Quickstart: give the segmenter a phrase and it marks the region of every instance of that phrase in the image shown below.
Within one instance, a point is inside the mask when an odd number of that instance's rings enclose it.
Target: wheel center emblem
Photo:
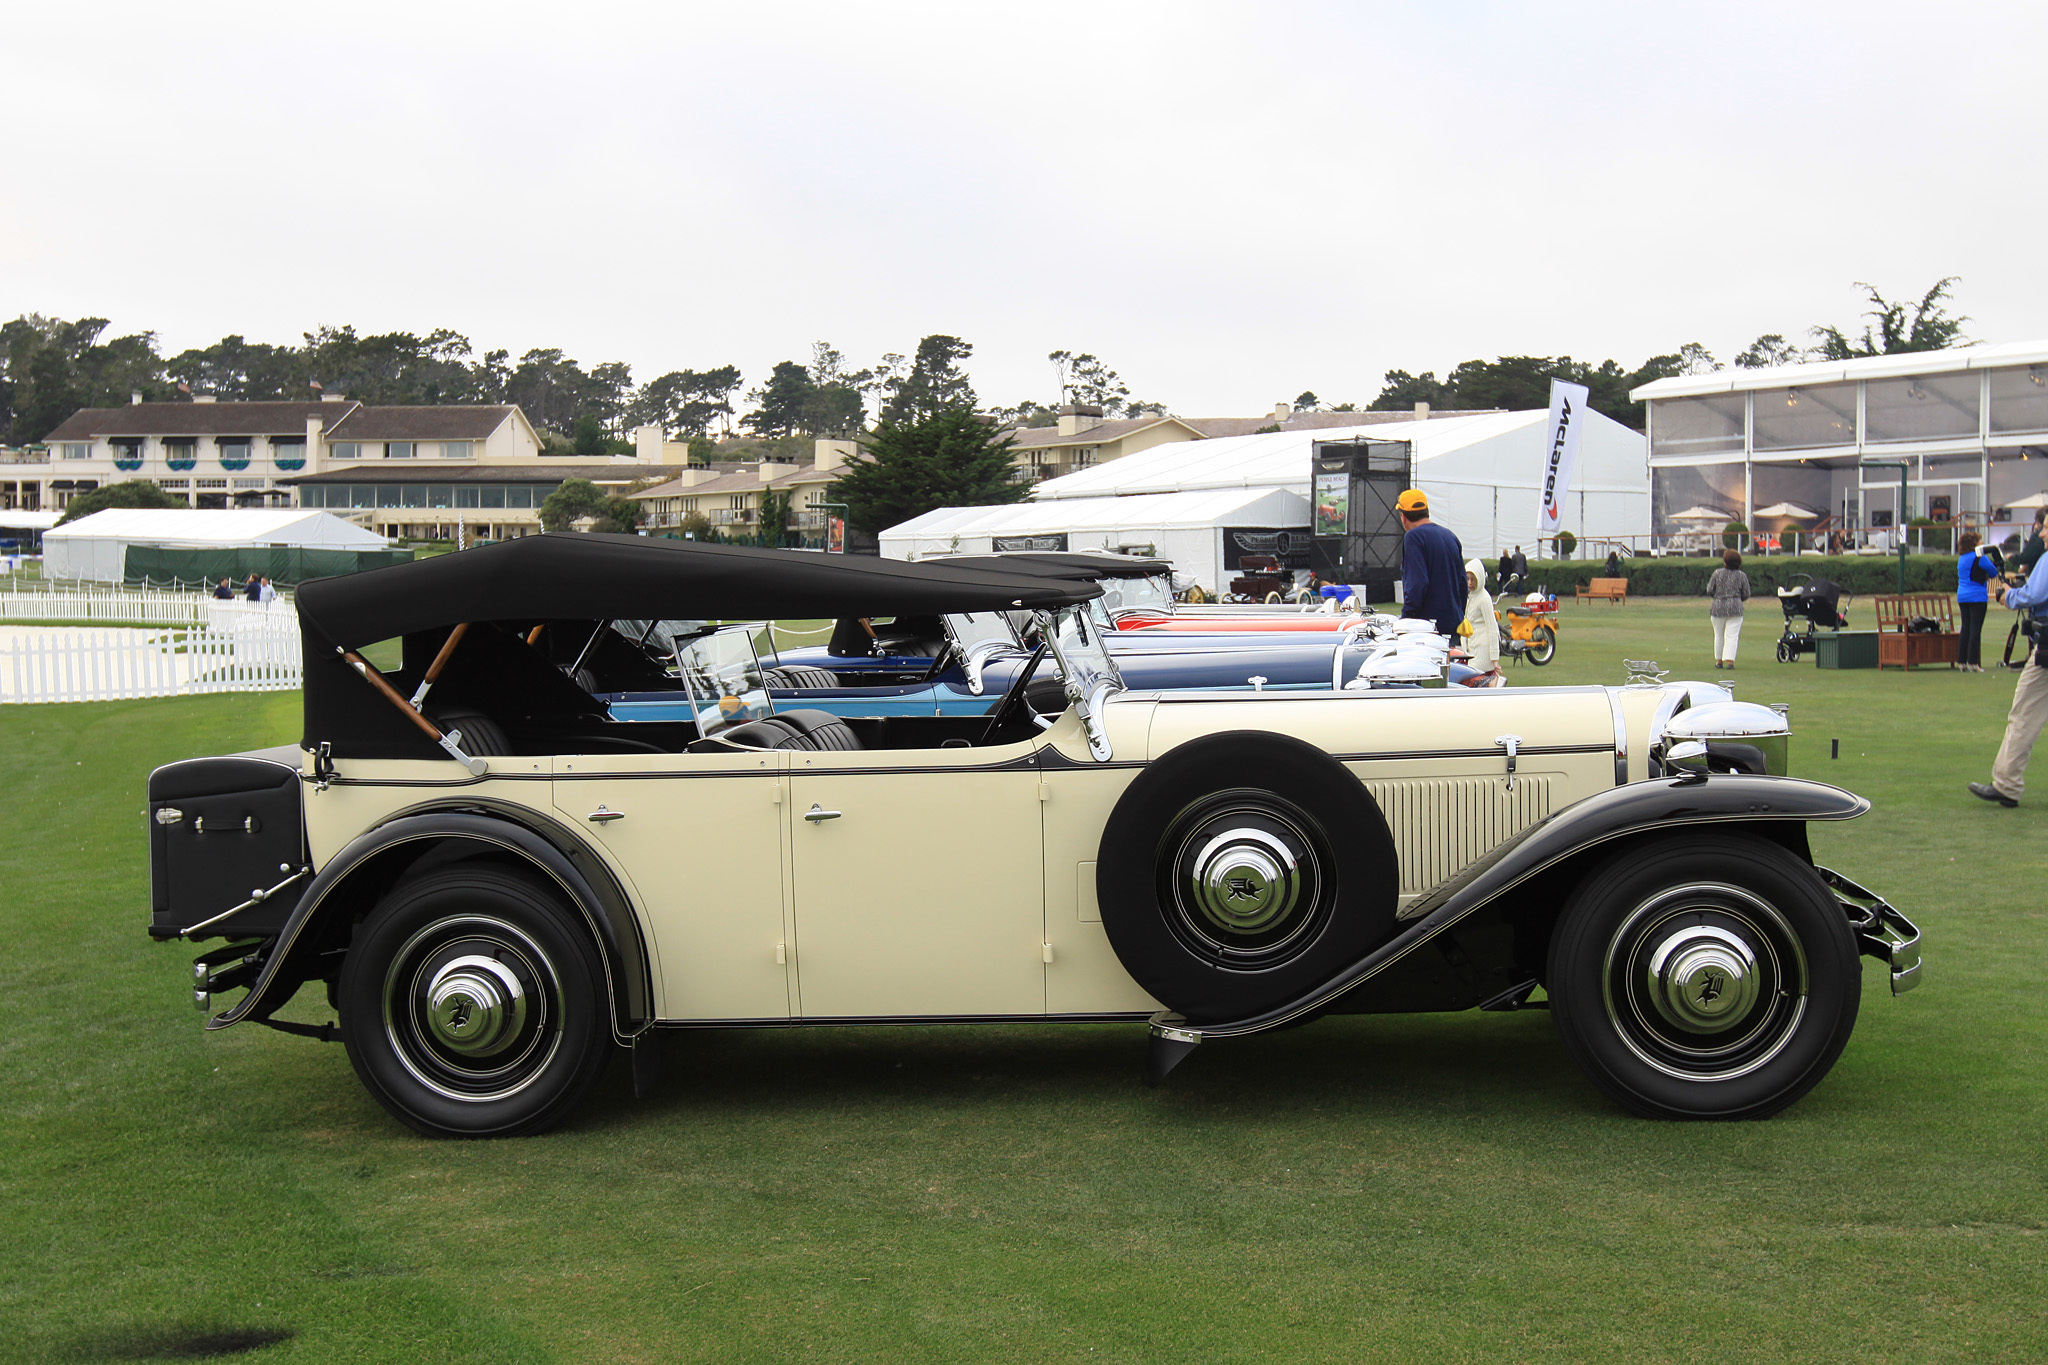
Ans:
[[[1698,1002],[1702,1005],[1710,1005],[1717,1001],[1723,993],[1725,985],[1725,978],[1717,973],[1709,972],[1703,975],[1699,985]]]
[[[467,1029],[470,1021],[471,1003],[468,999],[458,999],[453,1003],[448,1021],[451,1028],[458,1032]]]
[[[1237,875],[1226,878],[1225,883],[1228,899],[1233,902],[1249,900],[1256,901],[1262,898],[1265,888],[1259,880],[1249,875]]]

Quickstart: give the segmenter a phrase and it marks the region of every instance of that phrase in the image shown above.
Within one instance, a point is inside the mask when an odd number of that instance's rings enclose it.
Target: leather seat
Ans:
[[[785,722],[796,732],[800,742],[776,747],[822,751],[860,751],[863,746],[851,728],[840,717],[821,710],[802,709],[778,713],[776,718]]]
[[[835,688],[842,685],[838,676],[830,670],[820,667],[797,665],[780,665],[764,671],[764,682],[769,689],[796,690]]]
[[[761,750],[819,751],[860,751],[863,747],[857,736],[840,718],[819,710],[795,710],[749,722],[689,746],[692,753],[727,752],[736,747]]]

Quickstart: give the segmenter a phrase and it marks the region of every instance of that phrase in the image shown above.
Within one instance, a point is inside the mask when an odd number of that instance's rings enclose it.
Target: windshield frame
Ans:
[[[941,618],[951,648],[960,660],[970,694],[980,697],[986,691],[982,672],[988,663],[1003,656],[1029,654],[1021,642],[1015,624],[1005,610],[944,614]]]
[[[775,708],[754,638],[760,623],[726,625],[676,640],[673,658],[679,682],[701,736],[707,738],[752,721],[775,715]],[[701,650],[706,652],[706,661],[718,673],[718,695],[709,695],[704,688],[707,677],[690,656]],[[735,670],[752,682],[751,686],[728,693],[723,685]],[[729,644],[736,639],[744,644],[744,660]],[[721,659],[710,657],[709,652],[722,649],[733,657]],[[725,707],[726,700],[738,703],[732,710]]]
[[[1084,604],[1052,611],[1036,611],[1041,637],[1047,642],[1058,667],[1069,703],[1080,719],[1092,754],[1099,761],[1107,761],[1114,755],[1102,715],[1107,704],[1126,687],[1101,635],[1101,630]]]

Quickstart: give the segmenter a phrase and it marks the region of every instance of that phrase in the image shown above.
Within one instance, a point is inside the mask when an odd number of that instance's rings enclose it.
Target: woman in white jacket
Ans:
[[[1468,591],[1464,619],[1471,632],[1461,643],[1470,656],[1469,663],[1472,668],[1484,672],[1496,669],[1499,663],[1498,632],[1492,599],[1486,588],[1486,570],[1480,560],[1472,559],[1465,563]]]

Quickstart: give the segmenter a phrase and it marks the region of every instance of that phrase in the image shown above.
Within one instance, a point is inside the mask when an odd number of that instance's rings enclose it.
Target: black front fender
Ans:
[[[1169,1015],[1154,1020],[1155,1033],[1191,1044],[1210,1038],[1244,1036],[1303,1021],[1356,992],[1346,1007],[1372,1008],[1367,998],[1373,986],[1458,925],[1549,868],[1602,845],[1635,835],[1709,825],[1769,828],[1858,817],[1871,807],[1867,800],[1831,785],[1787,777],[1722,773],[1705,778],[1654,779],[1615,787],[1565,808],[1501,844],[1405,910],[1395,936],[1292,1002],[1240,1020],[1196,1025]],[[1434,1008],[1459,1009],[1470,1003],[1451,990]],[[1399,1008],[1432,1007],[1406,1003]]]
[[[420,854],[452,844],[516,859],[551,879],[585,920],[601,950],[617,1039],[630,1042],[651,1020],[652,987],[646,947],[628,898],[600,862],[562,830],[530,827],[546,823],[529,810],[497,810],[484,803],[483,808],[431,809],[404,814],[355,838],[321,869],[287,918],[246,997],[207,1023],[208,1030],[224,1028],[275,1009],[312,974],[306,965],[319,954],[317,933],[323,916],[344,912],[340,892],[359,873],[389,854],[409,857],[408,845]]]

